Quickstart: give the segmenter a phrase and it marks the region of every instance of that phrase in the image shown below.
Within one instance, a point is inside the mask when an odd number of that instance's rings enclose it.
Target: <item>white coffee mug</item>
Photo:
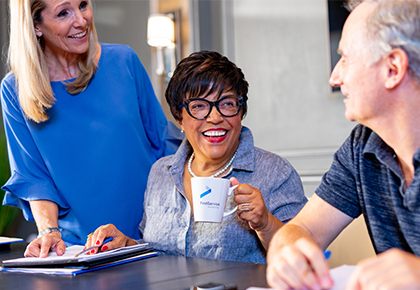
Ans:
[[[193,177],[191,180],[192,195],[194,214],[194,220],[197,222],[221,222],[223,217],[230,215],[236,211],[238,207],[236,206],[232,209],[226,212],[225,209],[227,199],[232,193],[237,186],[230,187],[230,180],[221,178],[203,177]]]

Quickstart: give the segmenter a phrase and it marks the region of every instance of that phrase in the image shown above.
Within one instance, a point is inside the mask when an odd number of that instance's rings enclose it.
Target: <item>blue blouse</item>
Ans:
[[[175,152],[180,136],[170,135],[175,126],[167,120],[155,95],[148,76],[136,54],[130,47],[116,44],[101,44],[102,50],[97,71],[86,90],[76,95],[72,95],[66,92],[66,86],[61,82],[51,82],[56,100],[55,104],[48,111],[49,120],[39,124],[25,118],[19,103],[15,77],[11,73],[3,79],[1,85],[1,94],[3,117],[6,135],[8,140],[8,150],[12,175],[2,189],[7,192],[2,204],[21,207],[26,220],[34,220],[28,201],[43,199],[55,202],[59,208],[59,226],[62,230],[62,238],[68,244],[84,244],[87,235],[101,225],[109,223],[115,224],[123,233],[132,238],[139,238],[138,227],[142,217],[144,193],[149,171],[153,163],[161,157]]]

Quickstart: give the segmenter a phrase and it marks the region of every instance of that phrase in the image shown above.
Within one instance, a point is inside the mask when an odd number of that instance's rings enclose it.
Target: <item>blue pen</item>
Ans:
[[[94,249],[98,248],[99,248],[98,252],[98,253],[100,252],[100,248],[98,247],[100,247],[105,244],[113,240],[113,237],[108,237],[110,238],[106,238],[103,242],[101,246],[93,246],[86,249],[75,255],[75,257],[77,257],[87,252],[89,252]]]
[[[329,250],[325,251],[324,250],[324,254],[325,260],[328,260],[329,259],[331,255],[331,251]]]

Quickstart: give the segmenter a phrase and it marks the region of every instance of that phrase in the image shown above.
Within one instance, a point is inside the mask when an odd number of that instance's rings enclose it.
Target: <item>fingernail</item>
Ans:
[[[98,239],[96,242],[96,245],[99,245],[100,243],[100,241]]]
[[[102,251],[106,251],[108,248],[108,246],[103,246],[102,249]]]
[[[91,250],[92,255],[95,251],[96,250]]]
[[[333,285],[332,281],[328,275],[321,277],[320,282],[320,283],[324,288],[326,287],[328,288],[332,286]]]

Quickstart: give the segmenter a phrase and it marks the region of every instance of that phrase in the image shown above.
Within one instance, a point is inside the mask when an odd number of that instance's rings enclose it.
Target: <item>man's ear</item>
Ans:
[[[397,87],[402,81],[408,70],[409,60],[407,55],[405,51],[399,48],[394,48],[385,58],[386,72],[385,81],[385,85],[386,89],[393,89]]]

